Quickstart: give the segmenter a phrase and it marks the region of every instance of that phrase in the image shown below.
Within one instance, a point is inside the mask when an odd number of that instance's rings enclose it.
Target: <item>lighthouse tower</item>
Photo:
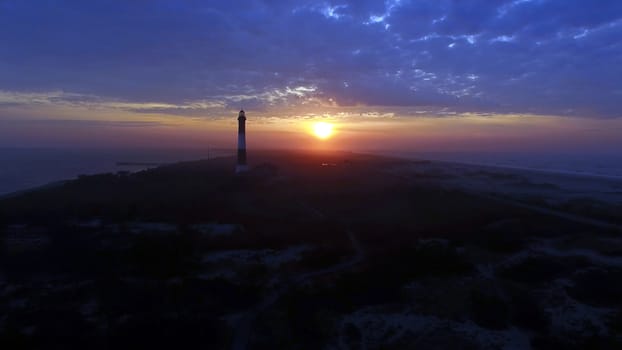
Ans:
[[[247,171],[248,169],[246,158],[246,149],[245,126],[246,118],[244,110],[240,110],[238,117],[238,141],[237,158],[236,173],[241,173]]]

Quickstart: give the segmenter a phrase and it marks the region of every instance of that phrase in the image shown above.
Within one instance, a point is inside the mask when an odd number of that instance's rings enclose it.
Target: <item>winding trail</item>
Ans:
[[[259,304],[245,313],[240,317],[234,330],[234,336],[231,349],[236,350],[243,350],[247,349],[252,332],[253,324],[259,315],[270,307],[283,295],[290,289],[295,286],[304,283],[313,278],[346,270],[358,264],[363,261],[365,254],[362,246],[353,232],[348,229],[347,234],[356,253],[348,260],[330,267],[301,274],[295,277],[289,282],[268,293]]]

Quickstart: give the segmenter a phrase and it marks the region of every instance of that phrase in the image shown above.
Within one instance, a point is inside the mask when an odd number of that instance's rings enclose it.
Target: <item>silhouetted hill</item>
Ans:
[[[341,152],[249,152],[250,172],[235,176],[233,157],[174,164],[140,172],[92,175],[0,200],[1,236],[0,305],[0,342],[12,348],[115,348],[188,346],[195,344],[214,349],[234,348],[313,349],[340,346],[369,349],[450,348],[614,348],[620,347],[620,305],[615,296],[622,292],[622,244],[616,224],[615,205],[601,198],[594,203],[611,211],[606,216],[575,213],[561,197],[565,185],[529,187],[535,179],[505,172]],[[488,188],[476,187],[482,181]]]

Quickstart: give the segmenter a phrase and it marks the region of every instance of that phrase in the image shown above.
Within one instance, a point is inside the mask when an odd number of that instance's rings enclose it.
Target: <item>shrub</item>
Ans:
[[[495,295],[476,290],[471,292],[471,300],[470,307],[472,320],[477,324],[483,327],[491,329],[506,329],[509,325],[509,312],[508,305],[499,297]]]

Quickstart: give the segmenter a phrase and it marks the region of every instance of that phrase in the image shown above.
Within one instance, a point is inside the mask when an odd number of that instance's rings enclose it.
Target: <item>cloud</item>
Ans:
[[[582,0],[355,0],[332,1],[288,0],[176,1],[172,0],[98,1],[59,0],[54,2],[5,0],[0,1],[0,89],[0,108],[12,104],[60,104],[117,108],[140,113],[201,114],[217,113],[241,107],[270,111],[301,106],[386,106],[451,108],[458,111],[570,114],[592,117],[620,116],[619,92],[622,79],[622,43],[622,2],[613,0],[594,1]]]
[[[87,95],[57,91],[29,93],[10,91],[4,91],[0,90],[0,106],[42,106],[51,105],[58,106],[79,107],[91,109],[116,109],[128,111],[145,112],[152,112],[162,110],[206,110],[223,108],[226,104],[220,101],[214,100],[193,101],[179,104],[175,104],[158,102],[131,102],[119,100],[105,99],[92,95]]]
[[[155,121],[120,121],[98,120],[70,119],[0,119],[0,124],[9,125],[13,127],[17,125],[24,125],[48,127],[61,125],[65,127],[67,126],[90,127],[102,127],[125,128],[134,128],[157,127],[173,126],[174,124]]]

